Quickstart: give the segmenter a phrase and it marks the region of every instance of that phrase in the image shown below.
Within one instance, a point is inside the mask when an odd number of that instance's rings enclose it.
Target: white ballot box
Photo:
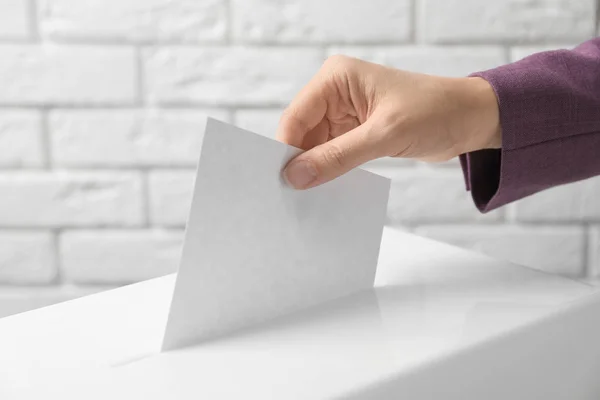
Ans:
[[[131,399],[397,399],[423,400],[510,399],[579,400],[600,398],[600,296],[585,284],[524,268],[387,228],[383,236],[374,288],[321,304],[196,345],[160,353],[175,278],[171,275],[10,317],[0,320],[0,398],[4,400],[25,398],[54,399],[126,398]]]

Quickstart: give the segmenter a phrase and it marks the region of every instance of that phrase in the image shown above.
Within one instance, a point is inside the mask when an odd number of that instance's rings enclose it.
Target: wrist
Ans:
[[[469,123],[465,135],[465,152],[469,152],[484,149],[497,149],[502,147],[502,134],[500,121],[498,101],[493,88],[485,79],[477,77],[467,77],[464,82],[465,98]]]

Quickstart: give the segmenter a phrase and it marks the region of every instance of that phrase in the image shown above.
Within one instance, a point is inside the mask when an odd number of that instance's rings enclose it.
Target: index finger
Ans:
[[[280,141],[301,148],[308,133],[312,131],[325,117],[327,109],[327,104],[325,92],[326,87],[321,73],[317,73],[311,80],[296,96],[284,111],[280,119],[277,131],[276,138]]]

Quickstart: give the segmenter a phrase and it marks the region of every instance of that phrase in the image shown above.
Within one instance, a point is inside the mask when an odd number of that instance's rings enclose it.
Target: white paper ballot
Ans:
[[[198,343],[276,317],[373,286],[390,185],[389,179],[357,169],[329,183],[305,191],[293,190],[282,181],[281,170],[300,150],[279,142],[209,118],[205,131],[183,251],[164,339],[163,351]]]

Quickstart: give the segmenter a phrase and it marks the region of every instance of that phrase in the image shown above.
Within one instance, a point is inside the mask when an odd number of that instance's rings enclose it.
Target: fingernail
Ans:
[[[305,188],[314,181],[317,177],[317,171],[313,164],[308,161],[300,160],[291,162],[285,169],[283,175],[288,184],[297,189],[301,189]]]

